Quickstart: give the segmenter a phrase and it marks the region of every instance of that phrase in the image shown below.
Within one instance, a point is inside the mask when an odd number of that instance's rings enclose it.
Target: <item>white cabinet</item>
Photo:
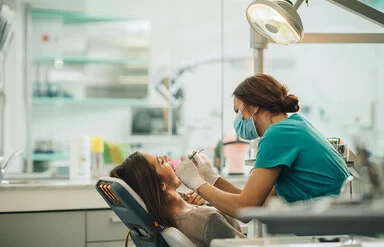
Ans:
[[[0,214],[0,245],[6,247],[54,247],[85,247],[85,212],[39,212],[37,213],[26,213]]]
[[[111,210],[99,210],[97,211],[87,211],[86,216],[87,242],[108,241],[113,241],[125,239],[126,235],[127,235],[128,229]]]
[[[125,246],[125,238],[128,233],[128,229],[121,221],[112,210],[98,210],[94,211],[86,211],[86,225],[87,233],[86,231],[87,241],[87,247],[121,247]],[[129,239],[128,246],[133,247],[135,246],[131,239]]]
[[[0,246],[9,247],[69,247],[123,247],[128,229],[110,209],[104,210],[69,211],[21,213],[14,213],[0,214]],[[129,246],[135,246],[130,239]]]

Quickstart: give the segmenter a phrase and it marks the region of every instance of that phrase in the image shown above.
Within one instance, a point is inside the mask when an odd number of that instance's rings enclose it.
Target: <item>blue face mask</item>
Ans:
[[[246,140],[252,140],[257,138],[258,136],[253,119],[253,116],[252,116],[245,120],[242,119],[243,116],[241,111],[239,110],[237,115],[234,121],[234,127],[237,135],[242,138]]]

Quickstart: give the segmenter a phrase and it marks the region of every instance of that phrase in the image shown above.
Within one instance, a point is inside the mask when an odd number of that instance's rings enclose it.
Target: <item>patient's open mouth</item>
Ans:
[[[173,169],[175,172],[180,162],[180,160],[177,161],[173,160],[169,160],[169,161],[172,165],[173,167]]]

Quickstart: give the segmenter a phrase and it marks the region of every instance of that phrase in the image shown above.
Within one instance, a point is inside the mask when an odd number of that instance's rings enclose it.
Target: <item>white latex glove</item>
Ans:
[[[207,182],[202,179],[199,174],[199,170],[198,169],[193,162],[186,157],[184,156],[180,156],[181,162],[176,169],[176,174],[179,178],[182,183],[186,185],[189,189],[191,189],[196,192],[198,188]]]
[[[213,166],[209,161],[208,157],[206,155],[199,153],[197,153],[192,159],[197,165],[199,172],[202,178],[209,183],[209,184],[214,185],[218,178],[220,177],[216,170]]]

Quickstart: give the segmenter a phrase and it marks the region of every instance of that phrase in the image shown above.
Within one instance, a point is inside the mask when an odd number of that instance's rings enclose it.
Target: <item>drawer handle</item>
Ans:
[[[114,215],[110,217],[110,221],[113,223],[122,223],[122,221],[120,220],[121,219],[116,216]]]

